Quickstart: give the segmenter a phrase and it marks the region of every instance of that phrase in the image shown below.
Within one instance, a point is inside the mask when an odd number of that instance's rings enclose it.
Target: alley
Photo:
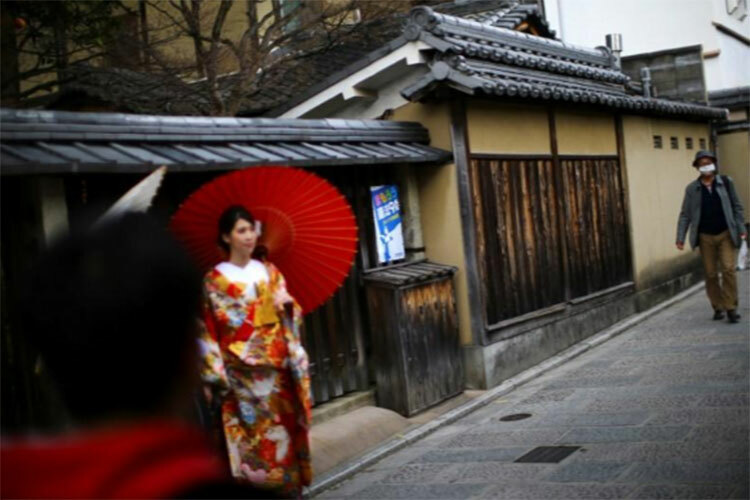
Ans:
[[[740,324],[714,321],[702,290],[606,343],[370,467],[322,494],[318,498],[656,498],[748,498],[748,329],[750,273],[740,273],[740,312],[743,316]],[[521,457],[539,446],[580,447],[556,463],[516,462]],[[503,416],[531,415],[518,420],[502,421]]]

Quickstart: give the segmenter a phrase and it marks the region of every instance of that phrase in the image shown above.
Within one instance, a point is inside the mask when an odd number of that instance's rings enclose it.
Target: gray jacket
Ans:
[[[739,247],[741,242],[740,235],[746,232],[744,224],[743,208],[736,191],[732,180],[729,176],[716,175],[716,187],[732,240],[735,246]],[[696,179],[686,187],[677,227],[677,242],[684,242],[689,227],[690,229],[690,243],[692,248],[696,248],[698,244],[698,228],[700,221],[702,200],[700,179]]]

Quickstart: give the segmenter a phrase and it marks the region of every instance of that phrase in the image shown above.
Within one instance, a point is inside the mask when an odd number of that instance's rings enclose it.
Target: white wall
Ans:
[[[721,50],[719,57],[706,60],[706,79],[708,90],[716,90],[750,84],[750,72],[747,64],[743,64],[750,56],[750,48],[716,29],[712,22],[718,22],[750,39],[750,14],[741,21],[729,15],[726,10],[726,0],[545,0],[545,7],[551,27],[564,42],[592,47],[604,44],[606,33],[621,33],[623,37],[623,56],[700,44],[705,52]]]

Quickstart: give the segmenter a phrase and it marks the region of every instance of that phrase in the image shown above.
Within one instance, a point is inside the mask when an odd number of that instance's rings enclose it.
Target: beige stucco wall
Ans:
[[[549,121],[547,111],[543,108],[538,106],[503,104],[490,101],[475,100],[467,103],[467,121],[469,145],[471,153],[524,154],[550,154]]]
[[[736,189],[742,200],[745,211],[745,222],[750,221],[750,133],[747,131],[739,131],[731,133],[718,135],[717,146],[717,150],[720,158],[719,162],[721,174],[729,175],[735,182]]]
[[[580,112],[567,110],[555,112],[555,120],[558,149],[559,154],[577,154],[594,155],[617,154],[615,120],[612,114],[595,113],[590,111]]]
[[[468,290],[465,267],[466,263],[463,247],[456,169],[454,163],[443,165],[416,168],[423,239],[426,250],[426,257],[433,261],[458,267],[455,281],[458,318],[461,342],[465,345],[472,343]],[[450,108],[448,104],[428,105],[410,103],[394,111],[391,119],[401,121],[417,121],[429,130],[432,146],[452,151]]]
[[[683,122],[636,116],[624,116],[623,121],[624,147],[627,181],[627,193],[629,200],[634,277],[638,289],[650,288],[677,276],[693,265],[698,257],[697,253],[687,249],[681,252],[675,248],[676,226],[685,186],[696,178],[696,172],[691,165],[700,138],[709,139],[709,129],[706,123]],[[653,144],[653,135],[661,135],[663,139],[663,149],[654,149]],[[693,137],[695,150],[685,150],[685,137]],[[674,136],[679,138],[679,149],[671,149],[669,139]]]

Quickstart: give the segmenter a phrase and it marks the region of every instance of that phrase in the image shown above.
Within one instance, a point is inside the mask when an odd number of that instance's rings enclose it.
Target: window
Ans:
[[[700,149],[706,150],[706,139],[704,138],[700,138],[699,141],[699,145]]]
[[[679,142],[677,137],[671,137],[670,139],[670,143],[671,149],[679,149]]]
[[[654,135],[653,138],[653,147],[656,149],[661,149],[662,147],[662,136],[660,135]]]
[[[303,0],[274,0],[273,4],[274,12],[277,21],[283,20],[281,25],[282,31],[286,34],[293,32],[299,28],[301,23],[301,18],[304,13],[300,10],[304,7],[302,1]]]
[[[693,149],[693,138],[691,137],[686,137],[685,142],[686,149],[691,150]]]

